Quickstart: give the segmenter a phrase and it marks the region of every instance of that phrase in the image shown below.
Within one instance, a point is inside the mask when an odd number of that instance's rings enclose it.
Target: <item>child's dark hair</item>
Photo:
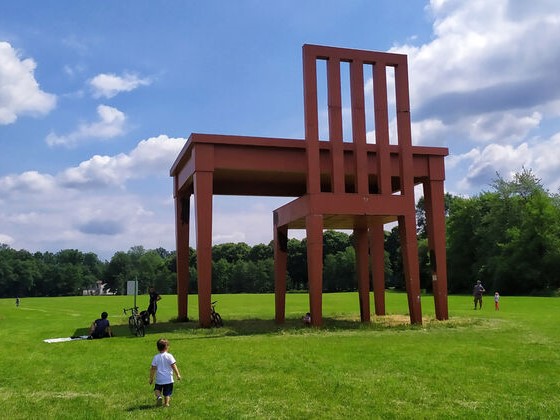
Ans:
[[[170,342],[166,339],[162,338],[157,341],[157,347],[159,351],[163,351],[164,350],[168,347],[169,343]]]

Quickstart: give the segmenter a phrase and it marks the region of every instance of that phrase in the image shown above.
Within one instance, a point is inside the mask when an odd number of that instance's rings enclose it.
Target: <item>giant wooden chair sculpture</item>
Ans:
[[[306,45],[303,49],[304,66],[305,140],[263,138],[204,134],[192,134],[171,168],[173,178],[176,215],[178,319],[187,319],[189,271],[190,198],[194,195],[195,208],[199,318],[201,326],[210,326],[212,269],[212,198],[214,194],[299,197],[274,212],[276,322],[284,322],[285,312],[287,245],[288,229],[307,229],[308,267],[310,305],[313,325],[322,325],[322,233],[325,228],[353,229],[356,248],[360,314],[363,322],[370,322],[370,265],[372,274],[376,315],[385,315],[384,288],[384,223],[398,221],[411,323],[422,323],[415,217],[414,185],[423,184],[436,315],[441,320],[448,318],[445,249],[444,191],[444,158],[448,152],[445,148],[412,146],[409,108],[407,62],[405,55]],[[317,60],[327,60],[327,70],[329,132],[328,141],[319,140],[317,88]],[[352,142],[343,142],[340,67],[341,62],[349,62],[352,117]],[[375,137],[375,144],[366,143],[366,118],[364,102],[364,68],[373,68]],[[390,144],[386,67],[394,67],[398,144]]]
[[[393,54],[306,45],[303,50],[305,133],[307,164],[307,193],[274,212],[277,309],[277,321],[282,322],[284,315],[286,252],[285,242],[288,228],[305,228],[307,237],[308,275],[312,323],[319,326],[322,322],[323,229],[354,229],[361,321],[370,321],[369,294],[369,253],[371,241],[371,265],[374,269],[374,293],[377,314],[384,314],[384,286],[383,223],[398,220],[405,278],[411,323],[422,323],[416,231],[413,155],[409,106],[407,63],[406,56]],[[320,152],[317,92],[317,60],[326,60],[329,134],[327,153]],[[343,140],[341,94],[341,62],[349,62],[350,76],[352,140],[348,145]],[[375,136],[375,146],[368,146],[366,140],[366,119],[364,93],[364,65],[373,68]],[[392,146],[389,141],[389,121],[386,70],[389,66],[394,67],[398,145]],[[444,250],[438,247],[432,258],[443,263]],[[390,167],[397,163],[397,177]]]

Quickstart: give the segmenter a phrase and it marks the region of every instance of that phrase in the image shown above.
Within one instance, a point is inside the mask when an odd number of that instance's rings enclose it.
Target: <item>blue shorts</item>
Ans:
[[[158,390],[159,391],[160,391],[163,396],[168,397],[172,395],[173,389],[173,383],[168,383],[170,384],[155,384],[154,391]]]

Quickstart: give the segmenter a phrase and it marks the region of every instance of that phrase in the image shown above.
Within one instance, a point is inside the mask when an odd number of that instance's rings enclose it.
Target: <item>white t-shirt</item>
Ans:
[[[176,361],[172,354],[167,352],[163,352],[155,355],[152,361],[152,366],[156,367],[156,374],[155,383],[159,385],[163,385],[168,384],[174,382],[172,365],[176,363]]]

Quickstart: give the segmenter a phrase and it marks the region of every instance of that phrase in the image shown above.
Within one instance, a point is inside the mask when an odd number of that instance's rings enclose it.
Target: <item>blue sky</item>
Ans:
[[[0,17],[0,241],[14,248],[45,252],[69,248],[95,252],[104,260],[135,245],[175,249],[174,220],[170,167],[190,132],[303,138],[301,46],[306,43],[393,52],[408,54],[414,144],[448,147],[446,191],[467,196],[487,189],[496,172],[507,178],[523,167],[532,169],[552,193],[560,188],[560,5],[557,0],[432,0],[361,0],[255,1],[125,0],[114,2],[4,0]],[[286,199],[218,197],[214,201],[214,242],[268,243],[272,237],[272,210]]]

